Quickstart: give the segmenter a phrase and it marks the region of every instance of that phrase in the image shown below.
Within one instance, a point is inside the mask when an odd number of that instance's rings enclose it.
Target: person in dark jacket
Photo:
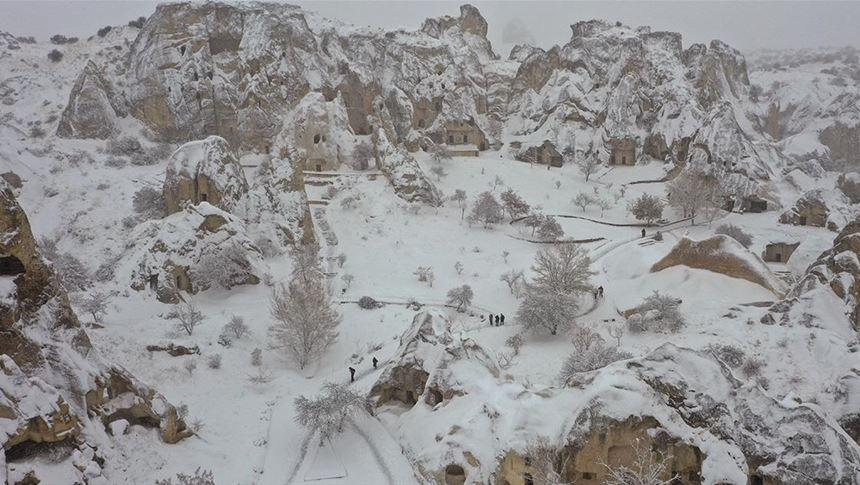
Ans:
[[[646,232],[645,228],[642,228],[641,233],[641,237],[644,238],[646,237]]]
[[[496,326],[499,326],[500,322],[500,315],[496,315],[495,318],[495,322]]]
[[[375,357],[374,356],[372,360],[373,368],[376,369],[378,364],[378,359]]]
[[[489,322],[491,326],[493,326],[494,318],[493,314],[491,312],[489,315]]]
[[[501,325],[504,325],[505,319],[504,313],[500,315]]]
[[[351,367],[349,367],[350,377],[350,382],[353,383],[355,379],[355,372],[356,372],[355,368]]]

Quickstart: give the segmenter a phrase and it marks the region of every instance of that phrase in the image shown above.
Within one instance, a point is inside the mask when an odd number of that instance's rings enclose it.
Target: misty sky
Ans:
[[[632,26],[649,25],[655,29],[682,32],[685,47],[694,42],[705,42],[718,38],[742,50],[761,48],[791,48],[809,46],[860,46],[860,2],[645,2],[567,2],[549,1],[525,2],[473,1],[488,21],[490,38],[496,51],[506,57],[513,44],[526,42],[546,47],[567,42],[570,36],[570,24],[592,18],[619,21]],[[106,24],[118,25],[138,16],[152,14],[157,1],[16,1],[0,0],[0,29],[18,35],[34,35],[43,40],[55,33],[87,37]],[[404,27],[415,30],[427,16],[458,15],[460,2],[324,1],[292,1],[310,10],[356,24],[391,28]]]

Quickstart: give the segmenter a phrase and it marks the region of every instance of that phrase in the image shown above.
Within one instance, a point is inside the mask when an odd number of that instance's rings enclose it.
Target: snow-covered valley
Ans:
[[[791,67],[776,53],[755,53],[749,68],[743,54],[724,44],[682,46],[680,35],[594,21],[576,23],[570,42],[550,51],[520,45],[506,60],[492,51],[479,10],[465,5],[458,16],[427,20],[419,31],[385,32],[348,25],[284,4],[165,3],[146,21],[70,43],[30,43],[0,32],[0,274],[0,484],[501,484],[860,484],[860,277],[858,60],[853,50],[827,51]]]

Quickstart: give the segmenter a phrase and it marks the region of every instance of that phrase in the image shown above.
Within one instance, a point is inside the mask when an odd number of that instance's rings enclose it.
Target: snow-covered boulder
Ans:
[[[180,211],[184,204],[195,204],[206,202],[229,212],[233,209],[237,202],[249,189],[241,166],[226,140],[217,136],[211,136],[204,139],[186,143],[176,150],[168,161],[163,189],[166,212],[167,215]]]
[[[234,216],[205,202],[189,207],[160,220],[148,221],[138,226],[130,239],[131,243],[123,262],[127,268],[117,274],[129,274],[131,288],[140,291],[147,289],[154,291],[161,302],[175,302],[179,300],[178,291],[193,293],[215,286],[220,286],[228,289],[239,285],[259,283],[262,260],[260,252],[247,236],[244,224]]]
[[[185,424],[172,405],[154,390],[138,381],[126,371],[104,361],[92,346],[88,336],[71,307],[65,290],[58,281],[50,264],[41,257],[26,216],[9,188],[4,183],[0,190],[0,277],[4,282],[5,297],[0,302],[0,443],[8,454],[17,449],[25,454],[28,444],[71,440],[79,436],[86,441],[91,433],[81,431],[96,422],[90,418],[98,417],[107,426],[117,412],[149,416],[149,420],[140,422],[159,428],[164,441],[175,442],[188,435]]]
[[[783,294],[786,290],[785,285],[769,268],[760,258],[731,237],[723,235],[716,235],[703,240],[696,241],[686,237],[682,238],[672,249],[669,253],[651,267],[651,272],[657,272],[670,267],[681,265],[693,268],[706,270],[732,277],[746,280],[760,285],[777,294]]]
[[[62,114],[57,130],[57,136],[68,138],[91,138],[106,139],[118,133],[118,118],[127,116],[121,101],[102,71],[94,62],[90,60],[78,77],[70,93],[68,102]]]

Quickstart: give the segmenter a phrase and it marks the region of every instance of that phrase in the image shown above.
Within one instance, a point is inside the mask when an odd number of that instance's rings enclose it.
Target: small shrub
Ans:
[[[118,157],[111,157],[106,160],[105,163],[106,166],[112,168],[121,168],[125,167],[128,163],[126,159]]]
[[[227,334],[223,333],[218,337],[217,342],[218,344],[226,348],[230,348],[232,345],[232,341],[231,337]]]
[[[249,328],[244,322],[243,317],[234,314],[231,318],[230,322],[225,325],[222,333],[227,334],[234,339],[241,339],[249,334]]]
[[[29,44],[36,44],[36,40],[34,36],[20,36],[15,39],[22,43]]]
[[[197,367],[197,364],[195,360],[188,359],[183,365],[188,374],[192,376]]]
[[[106,152],[113,155],[128,156],[135,154],[139,154],[143,153],[143,147],[137,139],[129,136],[124,136],[119,138],[113,138],[107,141],[106,146]]]
[[[211,369],[220,369],[222,360],[220,354],[214,354],[209,356],[207,360],[207,366]]]
[[[747,249],[752,245],[752,236],[744,231],[739,227],[731,224],[723,224],[718,227],[715,232],[716,234],[725,235],[733,238]]]
[[[676,298],[667,295],[663,295],[655,291],[654,294],[646,298],[637,308],[637,313],[631,316],[627,321],[628,327],[632,332],[637,333],[647,331],[662,333],[674,333],[681,329],[686,323],[679,309],[680,301]]]
[[[135,193],[132,200],[134,211],[146,220],[160,218],[164,210],[164,201],[162,192],[152,187],[147,186],[142,188]]]
[[[368,296],[364,296],[359,299],[358,304],[360,308],[369,310],[372,309],[382,308],[383,304]]]
[[[109,26],[109,25],[102,28],[97,31],[97,36],[101,38],[103,38],[112,30],[112,26]]]
[[[40,126],[35,125],[31,127],[29,131],[29,135],[34,138],[43,138],[46,134],[45,130]]]
[[[729,345],[716,344],[709,346],[709,349],[716,357],[727,365],[733,368],[739,368],[744,362],[744,354],[742,350],[736,347]]]
[[[61,34],[55,34],[49,39],[52,44],[59,45],[69,44],[74,43],[78,41],[78,37],[67,37]]]
[[[128,22],[128,26],[140,29],[141,28],[142,28],[146,21],[146,17],[142,16]]]
[[[177,474],[175,481],[171,478],[156,481],[154,485],[215,485],[215,481],[212,472],[198,468],[193,475],[188,475],[181,473]]]
[[[747,357],[744,361],[740,369],[741,372],[745,377],[750,378],[759,376],[764,366],[764,362],[758,358],[752,357]]]
[[[251,353],[251,365],[255,367],[262,367],[262,350],[259,348],[255,348]]]

